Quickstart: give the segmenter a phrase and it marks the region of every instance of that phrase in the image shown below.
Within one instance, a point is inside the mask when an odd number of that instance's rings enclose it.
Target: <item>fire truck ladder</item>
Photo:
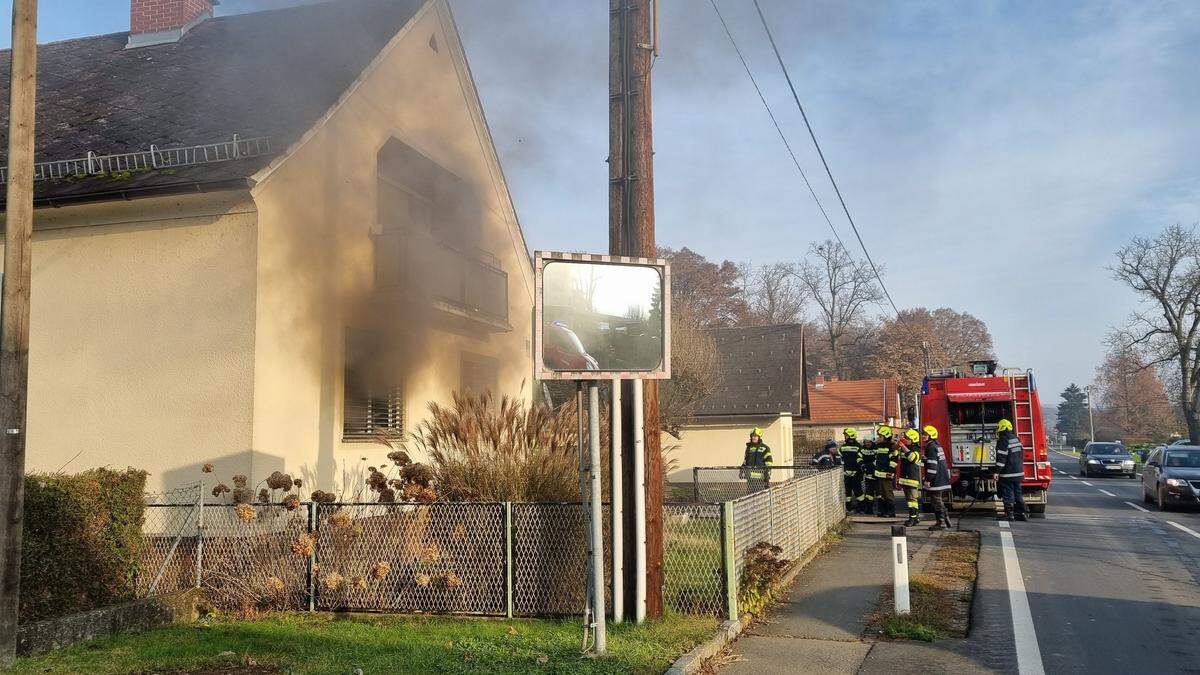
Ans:
[[[1011,369],[1005,369],[1004,374],[1008,380],[1014,407],[1014,430],[1025,451],[1024,463],[1027,476],[1036,476],[1036,456],[1034,442],[1035,438],[1030,377],[1028,372]]]

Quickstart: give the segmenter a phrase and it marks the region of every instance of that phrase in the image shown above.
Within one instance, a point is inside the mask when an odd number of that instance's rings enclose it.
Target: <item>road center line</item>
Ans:
[[[1112,497],[1118,496],[1114,494],[1103,489],[1099,489],[1099,492]]]
[[[1149,513],[1149,510],[1141,506],[1128,501],[1123,502],[1141,512]]]
[[[1200,540],[1200,533],[1176,522],[1169,520],[1166,521],[1170,525]]]
[[[1025,587],[1011,531],[1003,528],[1009,524],[1002,520],[1000,533],[1011,612],[1015,646],[1017,655],[1018,671],[1021,675],[1041,675],[1045,673]]]
[[[1068,475],[1068,479],[1069,478],[1073,480],[1078,480],[1078,478],[1077,477],[1072,475]]]
[[[1086,481],[1081,481],[1082,484],[1087,486],[1092,487],[1092,484]]]

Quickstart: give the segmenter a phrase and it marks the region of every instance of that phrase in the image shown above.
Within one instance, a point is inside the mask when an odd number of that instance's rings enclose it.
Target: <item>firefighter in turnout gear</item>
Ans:
[[[916,526],[919,522],[919,495],[921,479],[922,460],[918,445],[919,435],[915,430],[909,429],[905,435],[905,443],[900,455],[900,474],[898,480],[904,492],[908,513],[908,517],[904,524],[908,527]]]
[[[900,450],[896,443],[890,426],[880,426],[877,431],[878,437],[875,451],[874,474],[877,489],[876,514],[882,517],[895,517],[894,481]]]
[[[848,427],[843,430],[844,440],[840,450],[843,472],[846,512],[848,513],[859,510],[864,499],[863,492],[862,476],[860,472],[860,454],[862,449],[857,441],[857,429]]]
[[[875,459],[875,441],[867,440],[861,445],[860,460],[860,469],[863,479],[863,497],[860,503],[859,513],[872,515],[878,493],[877,488],[877,482],[874,475]]]
[[[753,493],[766,489],[769,482],[770,468],[773,463],[771,449],[762,440],[762,430],[756,426],[751,432],[745,450],[742,472],[748,483],[749,492]]]
[[[995,473],[1004,510],[1003,519],[1010,520],[1027,521],[1026,509],[1022,492],[1022,483],[1024,476],[1024,449],[1013,430],[1012,422],[1002,418],[997,425]]]
[[[935,524],[928,529],[935,530],[952,528],[945,501],[951,487],[951,481],[944,450],[937,441],[938,433],[937,429],[931,425],[926,425],[919,436],[924,456],[926,473],[925,484],[935,516]]]
[[[837,444],[835,440],[829,439],[824,446],[823,449],[812,458],[811,463],[818,471],[828,470],[841,465],[841,459]]]

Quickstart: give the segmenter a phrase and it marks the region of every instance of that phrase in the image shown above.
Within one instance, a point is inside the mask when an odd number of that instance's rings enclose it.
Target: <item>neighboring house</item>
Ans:
[[[197,481],[203,463],[214,462],[220,480],[240,472],[257,481],[277,469],[291,472],[311,486],[332,489],[359,473],[360,457],[377,463],[388,450],[371,437],[375,430],[408,431],[425,416],[427,401],[448,402],[454,389],[494,389],[515,395],[530,377],[532,265],[446,0],[354,0],[213,18],[211,0],[132,0],[130,32],[48,43],[39,48],[36,162],[40,162],[34,226],[27,467],[32,471],[78,470],[99,465],[147,468],[154,488]]]
[[[672,457],[679,466],[667,479],[678,482],[691,481],[693,466],[733,466],[741,463],[749,433],[755,427],[763,428],[763,439],[772,449],[773,459],[776,465],[791,464],[793,460],[793,418],[805,416],[807,408],[804,369],[804,329],[799,323],[772,326],[720,328],[707,330],[718,350],[720,375],[718,389],[695,411],[694,420],[683,427],[680,440],[665,434],[662,439],[663,446],[677,445]],[[777,472],[772,479],[786,478],[783,472]]]
[[[813,451],[821,447],[830,438],[842,442],[842,430],[847,427],[858,428],[860,439],[874,438],[874,428],[881,423],[902,424],[903,412],[899,398],[897,381],[892,379],[840,380],[819,375],[808,385],[809,417],[795,423],[797,447],[805,451],[797,453],[810,458]]]

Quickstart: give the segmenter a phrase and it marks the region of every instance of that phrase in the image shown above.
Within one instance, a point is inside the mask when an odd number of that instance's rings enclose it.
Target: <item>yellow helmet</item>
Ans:
[[[763,433],[762,429],[758,427],[754,427],[751,432],[751,435],[757,436],[760,438],[762,438]]]
[[[919,442],[919,433],[915,429],[911,429],[906,430],[905,435],[910,441],[915,442]]]
[[[877,430],[877,434],[881,437],[886,438],[890,438],[892,435],[892,431],[891,427],[885,425],[881,425]]]
[[[938,439],[938,430],[933,425],[927,425],[923,427],[922,431],[932,439]]]
[[[997,427],[997,431],[1009,431],[1013,430],[1012,422],[1006,419],[1001,419],[998,423]]]
[[[848,427],[843,430],[843,434],[847,437],[851,438],[855,438],[857,435],[857,429],[852,427]]]

